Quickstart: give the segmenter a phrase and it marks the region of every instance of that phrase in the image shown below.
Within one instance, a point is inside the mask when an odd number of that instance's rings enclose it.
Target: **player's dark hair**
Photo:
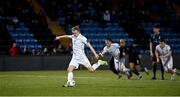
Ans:
[[[164,38],[160,38],[160,42],[165,42],[165,39]]]
[[[74,30],[80,31],[79,26],[75,26],[71,29]]]
[[[106,37],[105,41],[106,40],[113,42],[111,38],[110,37]]]
[[[155,25],[154,23],[153,28],[157,28],[160,29],[160,25],[156,24]]]

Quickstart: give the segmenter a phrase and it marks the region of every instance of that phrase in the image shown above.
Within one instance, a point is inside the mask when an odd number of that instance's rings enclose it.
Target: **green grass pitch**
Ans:
[[[169,74],[165,74],[165,80],[149,80],[151,79],[151,75],[146,75],[145,73],[141,73],[144,77],[140,80],[135,80],[136,76],[134,74],[131,80],[126,80],[126,76],[122,77],[121,79],[117,79],[116,75],[114,75],[111,71],[107,70],[97,70],[97,71],[93,73],[89,73],[88,71],[84,70],[74,71],[74,74],[76,83],[76,87],[67,88],[61,87],[62,85],[66,83],[66,71],[22,71],[0,72],[0,96],[13,96],[11,95],[18,96],[101,96],[134,96],[132,95],[139,96],[165,96],[163,95],[170,96],[179,96],[180,94],[180,79],[178,75],[175,81],[170,80],[170,76]],[[160,78],[160,72],[158,72],[158,78]]]

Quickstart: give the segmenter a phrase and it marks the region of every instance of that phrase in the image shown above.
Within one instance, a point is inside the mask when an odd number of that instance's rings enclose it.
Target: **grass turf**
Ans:
[[[124,95],[130,96],[134,96],[132,95],[139,96],[179,96],[180,94],[180,79],[178,76],[175,81],[171,81],[170,79],[170,75],[169,74],[165,74],[165,80],[149,80],[151,79],[151,75],[147,75],[144,73],[142,73],[143,77],[141,80],[135,80],[135,75],[133,76],[131,80],[126,80],[126,76],[122,77],[121,79],[117,79],[116,75],[112,74],[112,72],[107,70],[97,70],[97,71],[93,73],[89,73],[89,72],[85,70],[81,70],[79,71],[75,71],[74,75],[76,83],[76,87],[67,88],[61,87],[62,85],[66,83],[66,71],[22,71],[0,72],[0,96],[33,96],[81,96],[79,95],[88,96],[126,96]],[[160,76],[160,74],[158,71],[158,76]]]

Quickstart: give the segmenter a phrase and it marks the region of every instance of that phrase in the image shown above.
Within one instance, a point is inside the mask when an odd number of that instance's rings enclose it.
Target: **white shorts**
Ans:
[[[82,58],[78,58],[72,57],[71,62],[70,60],[69,66],[75,66],[76,68],[74,69],[78,69],[79,65],[82,65],[86,67],[87,68],[91,66],[91,65],[87,57],[86,56],[82,56]]]
[[[115,69],[118,70],[125,72],[128,71],[128,68],[125,67],[125,58],[122,58],[118,60],[114,58],[114,61]]]
[[[161,60],[164,68],[166,72],[167,71],[170,69],[173,69],[173,58],[171,56],[170,58],[166,58]]]

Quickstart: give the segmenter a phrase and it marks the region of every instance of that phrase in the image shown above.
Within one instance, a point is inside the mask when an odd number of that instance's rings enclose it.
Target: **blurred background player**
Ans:
[[[69,62],[69,66],[67,70],[68,72],[67,80],[67,84],[63,85],[63,87],[71,87],[71,82],[74,82],[73,77],[73,71],[78,68],[80,64],[84,66],[91,72],[95,71],[100,65],[107,65],[107,62],[99,60],[98,61],[97,63],[93,64],[93,65],[92,67],[88,59],[85,54],[84,49],[84,44],[86,44],[90,49],[94,55],[97,60],[99,57],[99,56],[94,49],[90,43],[87,39],[87,38],[82,35],[81,35],[80,31],[79,26],[74,26],[72,29],[72,34],[74,35],[65,35],[56,37],[56,41],[57,40],[61,38],[71,38],[72,40],[73,54],[70,64]]]
[[[133,44],[128,48],[129,62],[130,71],[138,76],[137,80],[138,78],[138,80],[142,78],[142,75],[138,72],[141,71],[145,71],[147,75],[148,73],[148,71],[146,67],[141,67],[140,69],[140,59],[141,57],[139,49],[138,49],[136,44]]]
[[[157,60],[157,62],[162,64],[164,68],[164,69],[167,73],[171,73],[172,75],[171,80],[175,80],[176,70],[177,69],[173,69],[173,63],[172,52],[170,46],[166,44],[164,39],[162,38],[161,37],[159,45],[156,46],[155,52]]]
[[[128,77],[129,78],[130,78],[132,74],[130,74],[129,69],[125,67],[125,56],[124,58],[125,54],[125,50],[121,49],[126,46],[124,45],[120,45],[123,47],[119,47],[121,46],[117,43],[112,43],[112,39],[110,38],[106,38],[105,41],[105,45],[106,45],[103,50],[99,55],[102,57],[107,53],[111,54],[112,56],[110,63],[110,68],[113,73],[119,76],[117,77],[120,78],[124,72],[125,73],[126,73]],[[122,42],[122,40],[119,41]],[[119,55],[122,54],[123,54],[124,55]],[[122,53],[121,52],[122,50]],[[120,57],[121,56],[123,57]]]
[[[150,54],[152,62],[152,67],[153,75],[152,80],[156,80],[156,74],[157,64],[157,60],[155,59],[157,59],[155,55],[155,49],[158,44],[159,44],[159,41],[161,37],[160,30],[160,26],[156,24],[153,26],[153,30],[154,34],[151,36],[150,43]],[[163,81],[164,79],[164,70],[162,64],[160,64],[161,68],[161,75]]]

